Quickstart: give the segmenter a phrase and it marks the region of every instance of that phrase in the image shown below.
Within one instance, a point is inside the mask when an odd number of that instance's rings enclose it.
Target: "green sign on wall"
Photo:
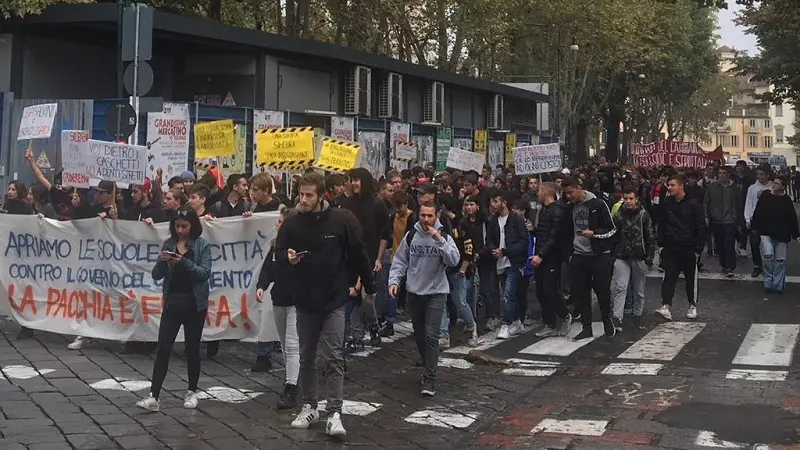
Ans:
[[[437,128],[436,151],[436,170],[441,171],[445,170],[450,147],[452,146],[452,129],[448,127]]]

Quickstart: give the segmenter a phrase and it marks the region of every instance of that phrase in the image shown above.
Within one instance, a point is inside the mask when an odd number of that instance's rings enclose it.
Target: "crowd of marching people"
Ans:
[[[704,270],[702,252],[718,257],[723,277],[734,277],[738,258],[752,256],[754,278],[763,275],[767,294],[784,293],[788,242],[800,236],[794,205],[798,200],[797,172],[775,172],[768,164],[751,169],[743,160],[731,167],[712,161],[706,168],[632,167],[594,162],[552,173],[519,176],[512,167],[485,167],[482,173],[451,170],[435,171],[432,165],[388,173],[377,179],[364,168],[325,176],[310,170],[282,181],[265,173],[228,175],[227,180],[214,168],[198,179],[190,170],[164,184],[159,170],[154,180],[122,190],[106,180],[90,190],[72,189],[46,179],[29,150],[26,156],[37,182],[29,188],[17,181],[10,183],[4,212],[65,220],[96,217],[152,223],[169,222],[170,233],[151,275],[163,281],[163,310],[157,343],[125,343],[125,352],[156,354],[150,395],[137,406],[158,411],[160,391],[178,330],[184,327],[189,385],[184,407],[197,407],[201,338],[209,295],[210,251],[202,237],[202,221],[279,210],[278,233],[270,248],[256,285],[259,302],[269,291],[280,342],[258,342],[252,372],[271,371],[274,354],[283,352],[286,385],[278,409],[303,408],[290,426],[304,429],[321,418],[317,408],[317,358],[325,365],[328,435],[345,436],[341,418],[345,355],[380,346],[382,339],[394,336],[396,321],[405,316],[412,322],[422,371],[421,395],[434,397],[439,352],[457,344],[476,348],[487,339],[508,339],[539,323],[534,335],[579,340],[593,337],[593,298],[598,302],[604,334],[610,339],[623,330],[623,321],[630,317],[629,328],[646,329],[648,312],[663,320],[672,320],[674,295],[681,273],[685,279],[687,319],[698,318],[697,273]],[[663,271],[660,308],[645,312],[645,278],[650,271]],[[221,342],[207,342],[206,356],[215,357]],[[77,336],[68,348],[81,349],[88,341]],[[23,328],[19,338],[30,337],[34,331]],[[581,323],[579,332],[571,333],[574,323]]]

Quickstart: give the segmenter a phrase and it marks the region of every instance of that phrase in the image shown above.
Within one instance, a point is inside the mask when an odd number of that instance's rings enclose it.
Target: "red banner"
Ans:
[[[666,165],[676,167],[704,167],[711,161],[724,159],[723,151],[721,145],[711,152],[706,152],[695,142],[671,141],[660,141],[655,143],[645,144],[634,143],[630,146],[631,152],[634,156],[634,162],[636,166],[664,166]]]

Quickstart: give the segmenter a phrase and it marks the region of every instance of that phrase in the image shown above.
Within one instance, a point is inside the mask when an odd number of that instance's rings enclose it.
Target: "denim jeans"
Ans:
[[[760,238],[760,251],[762,259],[764,276],[764,288],[776,291],[783,291],[785,288],[786,262],[788,247],[788,243],[778,241],[768,236],[761,235]]]
[[[407,299],[407,309],[412,321],[417,347],[423,363],[423,381],[434,381],[438,367],[440,327],[441,319],[444,313],[447,296],[443,294],[429,295],[416,295],[408,292]]]
[[[613,266],[612,289],[613,317],[622,320],[623,318],[625,305],[630,283],[634,292],[633,311],[633,315],[637,317],[641,317],[643,313],[645,296],[645,282],[648,269],[645,262],[641,260],[630,260],[616,259]]]
[[[451,277],[452,285],[452,290],[451,295],[457,311],[458,317],[464,321],[467,329],[470,330],[475,327],[475,322],[473,312],[471,305],[467,300],[468,296],[469,286],[473,284],[473,278],[456,273]],[[449,319],[447,314],[443,314],[440,329],[441,333],[446,334],[449,332]]]
[[[520,269],[508,268],[498,276],[503,286],[504,314],[504,320],[505,324],[509,325],[518,320],[520,320],[520,316],[517,303],[517,290],[519,282],[522,276]]]
[[[258,342],[257,347],[257,357],[265,357],[269,358],[274,349],[274,342]]]

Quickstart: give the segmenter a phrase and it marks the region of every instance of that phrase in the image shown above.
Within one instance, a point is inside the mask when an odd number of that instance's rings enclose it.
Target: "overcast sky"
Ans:
[[[721,36],[720,41],[720,45],[726,45],[737,50],[743,50],[752,55],[757,53],[757,42],[754,36],[745,34],[744,29],[734,24],[734,19],[742,7],[731,1],[729,3],[729,9],[720,11],[718,17],[719,32]]]

